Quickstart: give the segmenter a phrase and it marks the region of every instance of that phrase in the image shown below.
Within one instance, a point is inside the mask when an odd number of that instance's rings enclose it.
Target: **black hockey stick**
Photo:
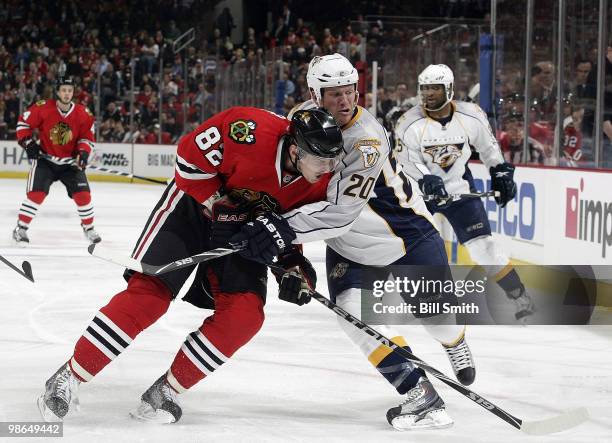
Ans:
[[[574,427],[589,419],[587,408],[578,408],[567,411],[559,415],[547,419],[528,421],[517,418],[471,390],[431,366],[404,348],[396,344],[389,339],[338,306],[320,293],[315,291],[310,294],[313,298],[356,327],[391,349],[407,360],[430,373],[441,381],[495,415],[519,430],[531,435],[543,435],[563,431]]]
[[[194,265],[228,255],[238,251],[237,249],[218,248],[165,264],[159,265],[154,265],[145,263],[132,258],[121,255],[107,249],[103,246],[96,244],[92,244],[88,246],[88,252],[92,255],[110,262],[136,271],[147,275],[156,276]]]
[[[461,199],[468,198],[498,197],[500,196],[499,191],[486,191],[488,192],[467,193],[451,194],[447,197],[443,198],[437,195],[423,195],[423,200],[427,202],[428,201],[436,200],[440,201],[440,204],[444,204],[448,201],[457,201]]]
[[[34,278],[33,276],[31,264],[27,261],[23,261],[21,266],[22,266],[23,271],[0,255],[0,260],[12,269],[32,282],[34,282]]]
[[[107,173],[120,176],[137,179],[149,182],[163,185],[167,185],[169,182],[146,177],[140,176],[129,173],[123,172],[118,170],[114,170],[106,168],[88,164],[86,169],[96,170]],[[46,154],[42,154],[41,157],[53,162],[53,157]],[[61,164],[75,165],[76,166],[74,158],[71,161],[67,161]]]
[[[91,165],[87,165],[87,169],[97,170],[103,172],[115,175],[127,177],[158,184],[167,186],[168,182],[146,177],[136,175],[116,170],[108,169],[108,168]]]

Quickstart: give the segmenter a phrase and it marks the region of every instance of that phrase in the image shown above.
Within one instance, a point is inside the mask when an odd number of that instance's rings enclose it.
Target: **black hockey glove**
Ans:
[[[240,254],[245,258],[263,263],[271,263],[274,257],[277,256],[287,248],[291,246],[291,242],[297,237],[285,219],[281,216],[273,212],[264,212],[263,214],[256,217],[255,220],[244,225],[239,232],[232,237],[229,242],[232,247],[241,249]]]
[[[294,246],[291,250],[279,256],[276,264],[286,271],[282,272],[277,268],[271,268],[272,272],[279,284],[279,299],[296,304],[300,306],[309,303],[311,298],[310,293],[315,290],[317,279],[316,272],[310,262],[301,252],[298,247]]]
[[[436,197],[435,206],[440,207],[446,206],[449,202],[449,195],[446,190],[442,178],[438,176],[429,174],[430,175],[424,175],[423,178],[418,181],[419,186],[422,192],[426,195],[432,195]]]
[[[224,196],[212,205],[211,214],[210,244],[211,248],[226,248],[231,247],[229,243],[231,237],[239,232],[241,228],[250,218],[250,209],[244,205],[236,203],[228,196]]]
[[[311,298],[311,292],[312,290],[298,271],[289,271],[284,273],[279,284],[279,299],[301,306],[310,302]]]
[[[515,167],[509,163],[505,162],[490,168],[490,173],[492,181],[492,191],[500,191],[500,196],[494,198],[500,207],[505,207],[507,203],[515,197],[516,193],[516,184],[513,179]]]
[[[85,170],[87,166],[88,162],[89,155],[88,151],[80,150],[76,158],[76,164],[81,170]]]
[[[36,141],[29,137],[27,137],[18,141],[18,143],[26,152],[27,156],[29,160],[34,160],[40,158],[40,153],[41,147]]]

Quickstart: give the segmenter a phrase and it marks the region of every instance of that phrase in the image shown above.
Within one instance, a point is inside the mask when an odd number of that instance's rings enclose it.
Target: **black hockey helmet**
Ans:
[[[55,83],[55,87],[56,91],[60,89],[61,86],[65,85],[72,86],[74,89],[75,84],[73,79],[70,77],[59,76],[61,77],[58,77]]]
[[[343,140],[341,130],[332,115],[322,109],[310,109],[308,110],[299,110],[294,113],[291,120],[290,132],[298,147],[304,151],[315,156],[325,158],[334,158],[343,152]]]

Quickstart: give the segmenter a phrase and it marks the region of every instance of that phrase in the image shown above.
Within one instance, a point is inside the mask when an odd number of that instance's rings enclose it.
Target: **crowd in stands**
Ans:
[[[405,10],[405,2],[338,1],[332,6],[327,2],[294,2],[278,0],[260,1],[273,12],[268,26],[247,21],[241,44],[231,37],[236,25],[229,9],[225,8],[202,30],[196,18],[217,2],[164,0],[131,2],[126,0],[91,2],[68,0],[61,2],[8,0],[0,10],[0,139],[14,139],[16,122],[20,111],[35,101],[53,96],[53,81],[62,73],[76,79],[75,100],[88,106],[98,118],[97,141],[135,143],[175,143],[182,135],[219,110],[218,98],[220,94],[217,74],[221,67],[240,65],[257,72],[258,78],[268,82],[274,76],[273,93],[282,100],[265,104],[277,112],[286,113],[297,103],[310,98],[306,82],[307,63],[313,56],[337,52],[346,55],[362,74],[361,104],[369,105],[373,97],[365,91],[371,74],[363,60],[385,52],[385,48],[410,47],[415,31],[403,25],[381,19],[366,21],[367,15],[415,15],[480,20],[479,26],[486,26],[490,2],[477,0],[434,0]],[[406,110],[416,103],[416,82],[413,74],[404,79],[385,78],[381,69],[377,94],[377,117],[388,126],[397,110]],[[523,87],[520,56],[513,63],[510,56],[500,74],[498,111],[502,131],[506,122],[516,122],[522,106]],[[535,60],[532,75],[535,120],[554,121],[554,66],[544,54]],[[595,89],[596,52],[589,51],[588,58],[577,60],[564,90],[574,109],[578,99],[593,98]],[[474,65],[457,70],[457,98],[464,100],[478,79],[476,67],[478,48],[477,35],[465,32],[459,47],[472,55]],[[174,54],[171,43],[192,26],[196,26],[196,39],[182,51]],[[593,123],[592,112],[587,110],[573,120],[587,132]],[[523,20],[509,13],[507,26],[514,26],[511,21]],[[266,63],[282,57],[282,65]],[[501,2],[511,10],[512,2]]]

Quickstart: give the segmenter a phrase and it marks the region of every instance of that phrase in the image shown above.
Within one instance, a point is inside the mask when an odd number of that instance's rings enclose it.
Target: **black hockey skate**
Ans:
[[[53,422],[62,421],[69,411],[71,405],[78,405],[78,387],[80,382],[72,372],[68,363],[66,363],[59,368],[54,375],[46,381],[45,388],[45,393],[38,398],[37,403],[43,420],[47,422]]]
[[[182,410],[178,402],[178,394],[167,382],[166,374],[164,374],[142,395],[140,406],[134,411],[130,413],[131,417],[140,420],[155,423],[166,424],[178,422],[181,417]]]
[[[437,429],[451,427],[454,422],[446,412],[444,403],[437,393],[429,380],[423,376],[419,380],[415,387],[408,391],[406,400],[398,406],[388,410],[387,415],[388,422],[397,430],[403,431],[408,430]]]
[[[29,244],[29,239],[27,233],[27,227],[22,227],[24,226],[17,225],[13,231],[12,236],[13,240],[20,246],[25,246]]]
[[[82,225],[83,230],[84,234],[87,239],[91,244],[95,244],[101,242],[101,238],[99,234],[95,231],[95,229],[91,226],[87,228],[86,227]]]
[[[529,316],[534,314],[536,310],[535,305],[531,297],[527,292],[523,284],[521,284],[520,288],[516,290],[506,292],[506,294],[510,299],[514,301],[516,305],[516,309],[515,318],[519,321],[526,323]]]
[[[464,337],[455,345],[447,347],[448,346],[443,346],[449,359],[453,370],[459,382],[466,386],[472,384],[475,378],[475,366],[471,352]]]

